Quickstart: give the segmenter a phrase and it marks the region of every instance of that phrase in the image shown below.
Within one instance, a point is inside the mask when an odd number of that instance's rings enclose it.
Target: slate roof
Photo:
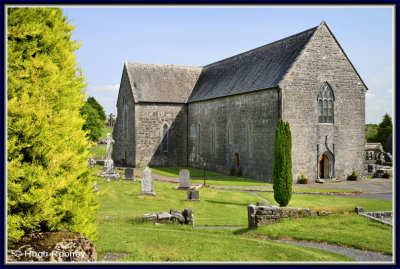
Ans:
[[[277,87],[282,78],[287,72],[310,39],[318,27],[316,27],[249,51],[237,55],[217,62],[204,67],[196,84],[187,102],[192,102],[233,95]]]
[[[158,64],[147,64],[126,62],[125,66],[128,73],[129,79],[135,100],[135,102],[155,102],[178,103],[185,103],[189,96],[199,76],[202,69],[201,67],[189,66],[164,65]]]

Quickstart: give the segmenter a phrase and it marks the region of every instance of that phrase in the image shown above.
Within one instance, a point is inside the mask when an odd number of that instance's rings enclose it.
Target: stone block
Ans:
[[[183,212],[183,215],[185,219],[185,224],[192,226],[194,226],[194,219],[193,210],[190,208],[185,208]]]
[[[170,213],[166,212],[161,212],[163,213],[158,213],[157,216],[157,222],[161,222],[162,223],[171,221],[172,215]]]
[[[133,180],[134,178],[134,169],[132,168],[126,168],[125,171],[125,180]]]
[[[187,201],[200,201],[199,196],[199,191],[191,190],[190,189],[187,193]]]
[[[362,207],[355,207],[355,211],[358,215],[359,214],[364,212],[364,208]]]
[[[184,224],[185,222],[185,218],[182,211],[175,210],[171,209],[170,212],[171,216],[172,214],[171,220],[177,222],[181,224]]]

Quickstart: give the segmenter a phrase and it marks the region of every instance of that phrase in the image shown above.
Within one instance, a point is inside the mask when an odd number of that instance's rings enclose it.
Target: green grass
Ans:
[[[113,180],[107,183],[105,179],[98,179],[97,184],[100,192],[107,190],[101,197],[101,202],[98,214],[99,220],[107,216],[121,219],[131,217],[142,216],[146,213],[161,212],[169,212],[171,209],[182,210],[189,207],[193,209],[195,213],[195,225],[206,225],[210,226],[217,225],[240,226],[247,226],[247,205],[255,203],[260,199],[247,192],[234,192],[222,190],[215,190],[206,188],[202,188],[199,194],[200,198],[200,202],[190,201],[186,201],[187,195],[186,191],[172,189],[178,184],[160,182],[154,182],[154,190],[157,196],[140,196],[141,188],[141,183],[138,181],[123,181]]]
[[[92,156],[106,156],[106,145],[99,146],[95,148],[90,148],[89,151],[89,155]]]
[[[272,184],[250,179],[239,177],[229,177],[207,178],[206,176],[206,184],[208,185],[229,186],[262,186],[271,187],[272,189]],[[197,183],[199,184],[204,182],[204,180],[202,179],[190,179],[191,184],[192,183]]]
[[[105,139],[107,138],[107,133],[110,133],[111,139],[113,136],[113,130],[106,127],[102,127],[101,132],[100,138],[101,137]]]
[[[307,208],[321,210],[327,210],[331,212],[339,213],[348,212],[354,212],[354,208],[357,206],[363,207],[365,211],[392,211],[392,202],[388,201],[359,198],[346,197],[326,196],[302,195],[293,195],[287,207]],[[258,194],[271,202],[271,204],[278,205],[274,199],[274,193],[258,193]]]
[[[337,254],[315,249],[277,243],[265,240],[260,240],[242,236],[235,235],[233,231],[227,230],[219,230],[211,229],[204,230],[170,224],[156,226],[150,223],[144,223],[140,224],[127,221],[116,220],[114,221],[104,221],[99,226],[99,240],[97,244],[99,251],[99,257],[105,253],[109,252],[116,253],[127,253],[128,255],[119,261],[351,261],[351,259]]]
[[[190,177],[202,177],[204,174],[204,170],[194,168],[190,167],[150,167],[153,174],[154,173],[155,173],[169,177],[179,177],[179,171],[182,169],[188,169],[190,173]],[[206,171],[206,176],[222,176],[222,174],[210,171]],[[139,169],[144,170],[144,167]]]
[[[360,249],[376,251],[392,255],[392,227],[390,226],[375,222],[367,218],[352,213],[348,215],[339,215],[323,217],[314,217],[299,219],[293,219],[283,220],[273,225],[260,226],[255,230],[247,230],[243,233],[247,235],[267,236],[276,239],[280,238],[315,241],[347,246]]]

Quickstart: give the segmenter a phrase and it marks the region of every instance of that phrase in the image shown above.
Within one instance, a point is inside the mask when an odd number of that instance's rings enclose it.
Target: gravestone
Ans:
[[[125,180],[134,180],[134,169],[132,168],[126,168],[125,171]]]
[[[189,190],[190,188],[190,184],[189,182],[190,178],[190,174],[189,170],[185,169],[181,169],[179,172],[179,185],[177,189],[182,190]]]
[[[187,201],[200,201],[199,196],[199,191],[193,190],[189,190],[187,193]]]
[[[100,175],[101,177],[114,178],[119,178],[120,175],[114,171],[114,164],[112,159],[111,158],[111,146],[114,142],[115,141],[110,138],[110,133],[107,133],[107,137],[106,156],[106,160],[104,161],[104,165],[102,174]]]
[[[93,168],[96,164],[96,162],[91,156],[88,160],[87,166],[91,168],[92,170]]]
[[[93,184],[95,192],[99,192],[97,185],[97,182],[94,182]]]
[[[151,171],[149,167],[146,167],[143,173],[144,173],[144,176],[141,181],[141,187],[142,191],[141,191],[140,195],[148,195],[155,196],[156,194],[154,191],[153,187],[153,183],[151,173]]]

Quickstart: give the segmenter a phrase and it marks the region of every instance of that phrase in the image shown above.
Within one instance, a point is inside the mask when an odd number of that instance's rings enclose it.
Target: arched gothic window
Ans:
[[[334,121],[334,97],[332,89],[326,81],[322,86],[318,94],[318,122],[321,123],[333,123]]]
[[[165,124],[163,126],[163,131],[162,136],[163,134],[162,143],[162,152],[164,153],[168,152],[168,126],[169,125]]]

